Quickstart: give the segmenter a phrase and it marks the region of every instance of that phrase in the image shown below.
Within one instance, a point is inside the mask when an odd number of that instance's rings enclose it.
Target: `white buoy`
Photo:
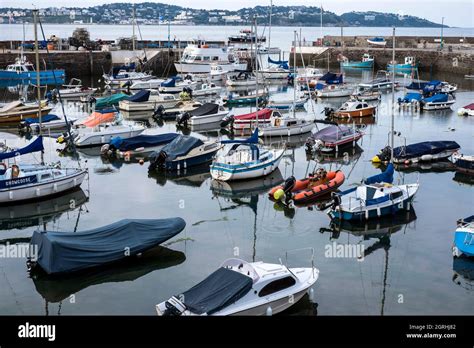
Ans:
[[[315,302],[313,301],[314,299],[314,289],[312,288],[310,288],[308,292],[309,296],[309,301],[311,302]]]
[[[272,308],[269,306],[266,310],[266,315],[268,316],[272,316]]]

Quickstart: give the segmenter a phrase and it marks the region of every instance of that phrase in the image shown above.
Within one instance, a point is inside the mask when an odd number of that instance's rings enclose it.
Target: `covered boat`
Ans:
[[[421,99],[421,103],[423,110],[434,110],[449,109],[455,102],[456,101],[452,94],[445,93],[438,93],[426,98]]]
[[[131,102],[137,103],[144,102],[148,101],[150,96],[151,91],[149,90],[142,90],[134,94],[126,99],[129,100]]]
[[[32,260],[48,274],[60,274],[78,271],[111,263],[136,255],[154,247],[168,240],[181,232],[185,227],[186,223],[182,218],[159,219],[125,219],[109,225],[86,231],[76,232],[34,231],[30,244],[37,247],[39,252],[37,260]]]
[[[262,124],[269,123],[272,115],[274,111],[270,109],[265,108],[257,111],[245,114],[231,116],[229,119],[225,119],[222,121],[227,123],[223,125],[226,126],[229,122],[235,130],[240,129],[249,129],[253,126],[256,126]]]
[[[159,169],[174,170],[187,169],[187,168],[210,162],[220,147],[217,142],[204,142],[197,138],[185,135],[180,135],[161,149],[161,152],[156,152],[150,156],[150,170]]]
[[[331,171],[327,172],[321,168],[306,178],[297,180],[293,177],[286,180],[285,184],[274,187],[269,193],[269,198],[276,201],[285,199],[287,203],[304,204],[310,203],[333,192],[344,183],[345,177],[342,171]]]
[[[469,216],[469,217],[459,220],[457,228],[455,232],[453,250],[453,255],[456,257],[463,255],[470,257],[474,257],[474,215]]]
[[[411,106],[418,105],[421,101],[423,99],[423,95],[421,93],[417,92],[407,92],[403,98],[398,98],[398,104],[401,106]]]
[[[163,133],[165,134],[151,135],[140,135],[135,137],[124,139],[120,137],[116,137],[112,138],[109,144],[111,148],[114,148],[121,151],[125,151],[134,150],[138,148],[145,147],[152,147],[167,144],[179,136],[175,133]]]
[[[307,152],[338,152],[342,149],[348,147],[354,147],[357,145],[357,141],[365,134],[357,129],[343,125],[336,125],[338,124],[326,127],[310,136],[305,143]]]
[[[470,155],[455,154],[454,156],[453,154],[453,158],[455,162],[456,170],[459,172],[461,172],[469,174],[474,174],[474,156]]]
[[[472,103],[470,104],[458,109],[458,115],[461,116],[474,116],[474,103]]]
[[[102,109],[104,110],[99,110],[95,111],[89,116],[84,120],[78,123],[78,125],[82,125],[88,127],[93,127],[98,126],[98,125],[103,123],[114,122],[117,113],[115,109]]]
[[[68,125],[72,125],[78,120],[75,118],[68,117],[67,123],[65,119],[63,119],[56,115],[52,114],[49,114],[41,117],[41,124],[39,118],[30,118],[26,119],[19,124],[19,129],[22,131],[30,132],[32,131],[39,132],[40,129],[48,131],[62,129],[66,129]]]
[[[370,44],[377,46],[384,46],[388,43],[387,42],[384,37],[375,37],[373,38],[368,38],[367,41]]]
[[[96,109],[118,105],[121,100],[124,100],[129,98],[130,97],[126,94],[122,93],[117,93],[106,97],[100,98],[95,101],[95,105]]]
[[[394,157],[392,162],[397,163],[414,163],[428,161],[438,160],[450,157],[460,149],[460,145],[454,141],[427,141],[394,148],[393,153]],[[391,154],[391,148],[388,146],[383,149],[372,160],[372,162],[386,162],[390,160]]]
[[[176,119],[177,125],[184,125],[185,127],[189,124],[192,126],[212,123],[216,123],[222,121],[225,116],[229,113],[229,110],[218,104],[214,103],[206,103],[191,111],[186,112],[178,115]]]

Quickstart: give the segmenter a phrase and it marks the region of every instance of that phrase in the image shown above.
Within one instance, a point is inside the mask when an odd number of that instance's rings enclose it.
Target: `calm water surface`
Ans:
[[[378,314],[473,314],[473,280],[474,260],[461,267],[453,262],[451,251],[456,219],[473,214],[474,194],[472,179],[461,178],[450,168],[428,167],[421,170],[397,172],[395,181],[408,183],[418,181],[421,185],[415,200],[413,213],[400,215],[398,219],[333,229],[328,216],[314,207],[281,209],[267,198],[268,189],[290,175],[302,177],[318,164],[314,160],[308,161],[303,146],[306,136],[290,138],[290,147],[277,172],[266,178],[249,182],[218,185],[211,180],[208,168],[171,175],[148,175],[147,164],[127,163],[110,163],[101,159],[96,148],[80,151],[81,164],[89,168],[90,176],[79,192],[27,206],[0,207],[0,243],[25,243],[35,229],[65,231],[84,230],[108,224],[124,218],[163,218],[179,216],[186,220],[188,226],[182,233],[137,261],[60,280],[42,277],[33,279],[28,276],[24,259],[0,258],[0,314],[112,314],[153,315],[155,304],[194,285],[216,269],[226,259],[238,252],[240,257],[249,261],[286,262],[290,265],[309,265],[309,252],[303,251],[290,253],[285,257],[286,251],[309,247],[315,249],[315,264],[320,270],[320,277],[314,288],[316,308],[307,298],[285,313],[299,315]],[[455,109],[474,101],[473,82],[461,79],[456,103],[451,110],[429,113],[395,113],[395,129],[402,134],[396,140],[399,146],[406,139],[408,143],[430,140],[457,140],[465,154],[474,154],[474,118],[456,116]],[[381,105],[374,124],[367,124],[360,151],[338,160],[319,158],[318,162],[327,169],[342,169],[347,178],[342,188],[347,188],[365,177],[381,172],[370,163],[370,158],[386,145],[390,122],[389,109]],[[340,244],[362,243],[366,248],[365,260],[360,262],[353,258],[325,258],[325,247],[334,242]],[[311,118],[318,117],[325,106],[338,107],[344,100],[318,101],[297,116]],[[46,162],[61,160],[64,166],[77,164],[71,157],[57,157],[55,139],[46,138]],[[12,131],[3,130],[0,135],[10,145],[23,145],[29,142]],[[177,131],[174,123],[157,124],[153,120],[147,134]],[[271,89],[277,99],[293,93],[291,87],[274,85]],[[191,133],[204,139],[227,136],[216,130]],[[77,106],[69,106],[66,111],[71,115],[84,115]],[[15,91],[2,90],[3,101],[13,98]],[[356,82],[371,76],[353,74],[347,80]],[[68,208],[69,199],[75,199],[79,206],[73,209]],[[248,112],[249,108],[233,109],[234,114]],[[384,94],[382,104],[391,99],[390,94]],[[398,91],[396,97],[402,96],[404,91]],[[470,271],[471,279],[464,278]]]

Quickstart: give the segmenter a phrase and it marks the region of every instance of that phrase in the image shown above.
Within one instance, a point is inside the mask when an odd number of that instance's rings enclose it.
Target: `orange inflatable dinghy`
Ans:
[[[295,204],[304,204],[309,203],[334,191],[345,182],[345,177],[342,171],[331,171],[326,173],[322,176],[310,176],[300,180],[296,180],[294,185],[291,191],[293,200]],[[275,197],[275,193],[280,190],[280,196],[277,192],[277,196],[285,197],[281,193],[285,187],[282,185],[273,188],[269,193],[269,198],[273,200],[279,200],[280,197]]]

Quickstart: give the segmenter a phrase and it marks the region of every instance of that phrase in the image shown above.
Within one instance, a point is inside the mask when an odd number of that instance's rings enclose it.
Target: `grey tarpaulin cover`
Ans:
[[[219,106],[218,104],[212,103],[207,103],[200,106],[196,109],[189,112],[191,116],[202,116],[214,114],[218,112]]]
[[[232,270],[221,267],[201,282],[177,297],[183,297],[185,306],[193,313],[198,314],[211,314],[224,308],[241,298],[252,288],[252,278]]]
[[[125,219],[109,225],[91,230],[71,233],[67,232],[39,231],[34,231],[30,244],[38,246],[38,256],[37,263],[49,274],[63,273],[81,270],[120,260],[137,254],[149,249],[171,238],[183,230],[186,222],[181,218],[170,218],[168,219]]]

